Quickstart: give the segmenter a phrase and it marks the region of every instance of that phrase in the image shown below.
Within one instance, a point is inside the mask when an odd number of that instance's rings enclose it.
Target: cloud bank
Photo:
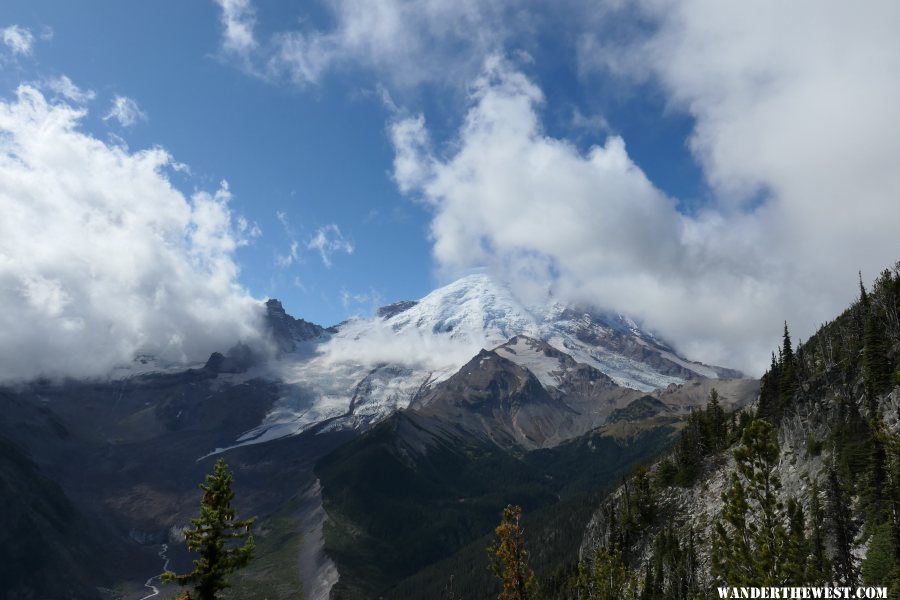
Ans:
[[[890,167],[900,135],[895,107],[879,104],[891,97],[898,70],[882,76],[884,87],[867,85],[867,103],[875,112],[855,112],[852,100],[831,98],[845,136],[836,139],[821,131],[820,110],[792,111],[787,122],[780,116],[793,99],[786,81],[769,91],[767,84],[742,100],[744,109],[716,120],[700,112],[692,144],[702,158],[707,152],[719,159],[700,159],[720,200],[694,215],[683,215],[628,156],[625,141],[613,135],[583,154],[571,143],[544,134],[539,115],[544,96],[535,84],[502,59],[493,58],[473,88],[470,107],[454,139],[443,149],[434,149],[422,115],[399,120],[390,127],[396,154],[394,176],[400,189],[420,198],[435,210],[431,230],[437,264],[449,276],[482,264],[524,288],[533,288],[536,281],[551,282],[560,298],[632,314],[673,342],[690,357],[760,373],[778,339],[782,319],[787,319],[802,337],[842,309],[855,293],[854,278],[858,268],[870,276],[897,259],[896,232],[900,230],[900,172]],[[683,59],[703,72],[705,51]],[[697,92],[712,107],[728,101],[728,95],[716,88],[716,102]],[[748,134],[749,141],[728,136],[734,127]],[[745,204],[763,188],[766,194],[760,203]],[[756,113],[774,102],[769,120]],[[672,50],[664,45],[657,53],[665,56]],[[875,132],[873,121],[888,132]]]
[[[236,281],[238,271],[233,252],[254,233],[244,220],[234,219],[228,205],[230,194],[226,183],[213,193],[199,191],[187,198],[168,181],[167,169],[179,167],[162,148],[134,152],[95,139],[78,129],[86,111],[63,102],[51,103],[33,86],[20,86],[14,99],[0,102],[0,259],[0,380],[7,381],[42,376],[103,376],[115,365],[130,362],[136,353],[147,352],[172,362],[205,360],[211,351],[226,349],[239,340],[254,342],[258,335],[262,308]]]

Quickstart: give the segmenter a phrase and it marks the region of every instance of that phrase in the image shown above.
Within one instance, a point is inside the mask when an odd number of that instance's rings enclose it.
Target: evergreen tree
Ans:
[[[865,321],[863,359],[864,373],[868,395],[872,397],[889,389],[892,383],[892,374],[893,370],[889,355],[889,346],[885,331],[877,310],[873,308],[869,310]]]
[[[850,586],[856,585],[857,577],[855,561],[852,552],[852,547],[856,532],[846,492],[835,467],[831,465],[828,471],[828,508],[834,544],[833,575],[835,580],[839,583]]]
[[[528,553],[525,547],[524,531],[521,525],[521,507],[508,505],[503,511],[501,521],[495,530],[496,541],[486,549],[492,558],[489,568],[500,581],[503,587],[497,600],[535,600],[537,592],[537,580],[527,562]]]
[[[810,488],[810,519],[811,531],[809,543],[810,547],[809,581],[814,582],[823,582],[831,580],[831,568],[825,552],[824,516],[821,506],[818,485],[814,478]]]
[[[860,305],[866,313],[869,309],[870,305],[868,295],[864,286],[862,278],[861,271],[859,271],[860,303]]]
[[[706,418],[708,433],[710,452],[717,452],[723,449],[727,446],[728,436],[728,425],[725,412],[720,403],[720,396],[717,390],[713,388],[710,393],[708,402],[706,408]]]
[[[615,548],[610,549],[598,547],[595,552],[593,572],[588,573],[582,569],[581,577],[579,583],[579,600],[638,600],[639,596],[638,591],[637,577],[633,570],[625,564],[620,551]]]
[[[869,444],[869,452],[868,463],[860,494],[860,503],[865,513],[866,530],[870,533],[880,525],[891,520],[891,502],[890,494],[884,494],[889,489],[888,472],[888,459],[884,441],[886,436],[880,414],[876,412],[871,424],[872,435]]]
[[[182,586],[194,584],[194,592],[183,595],[192,600],[216,600],[222,598],[220,592],[230,587],[226,580],[228,575],[247,565],[253,556],[254,546],[251,530],[256,517],[239,521],[231,504],[234,497],[232,489],[233,477],[224,460],[220,458],[215,465],[213,473],[206,476],[205,482],[199,486],[203,493],[200,510],[200,516],[191,520],[192,528],[185,532],[188,548],[199,553],[201,558],[194,560],[194,570],[180,576],[168,570],[162,577],[163,582],[176,582]]]
[[[875,530],[870,540],[866,557],[861,566],[861,574],[863,583],[870,585],[882,585],[891,584],[893,588],[900,580],[900,567],[897,560],[897,551],[890,523],[882,523]],[[893,595],[900,590],[892,590],[888,597],[897,597]]]
[[[732,472],[730,488],[721,495],[724,503],[719,519],[715,523],[712,558],[712,574],[728,585],[741,586],[760,586],[783,585],[788,579],[785,566],[788,552],[788,535],[784,527],[783,506],[776,500],[782,484],[774,472],[778,459],[779,451],[773,427],[766,421],[756,420],[744,432],[741,446],[734,451],[736,470]]]
[[[785,565],[785,571],[788,584],[799,586],[811,581],[808,575],[810,559],[810,544],[806,537],[805,519],[802,507],[794,497],[788,499],[787,508],[789,523],[789,533],[787,559]]]
[[[777,414],[777,418],[780,419],[784,409],[793,399],[797,388],[796,367],[795,357],[793,352],[792,345],[787,323],[785,322],[784,326],[783,343],[781,351],[781,371],[779,381],[779,398]]]

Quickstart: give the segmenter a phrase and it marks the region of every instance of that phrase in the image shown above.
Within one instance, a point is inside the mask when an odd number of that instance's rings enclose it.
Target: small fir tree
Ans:
[[[537,581],[527,562],[528,553],[525,547],[524,531],[521,525],[521,507],[508,505],[503,511],[500,524],[495,528],[496,540],[486,549],[492,558],[489,568],[500,581],[503,587],[497,600],[536,600]]]
[[[782,484],[774,472],[778,460],[779,450],[772,425],[762,420],[755,420],[744,432],[741,446],[734,451],[736,470],[732,472],[730,488],[721,495],[724,503],[719,519],[715,523],[712,562],[712,574],[729,585],[739,586],[782,585],[789,579],[786,566],[789,549],[789,538],[784,526],[783,506],[776,499]]]
[[[204,483],[200,485],[203,495],[201,502],[200,516],[191,520],[192,528],[185,532],[188,548],[199,553],[201,558],[194,560],[194,570],[186,574],[178,575],[170,571],[163,574],[163,582],[176,582],[182,586],[194,584],[194,590],[182,596],[192,600],[217,600],[221,598],[220,592],[230,587],[227,581],[228,575],[247,565],[253,556],[254,546],[251,530],[256,517],[239,521],[231,504],[234,497],[232,489],[233,477],[224,460],[220,458],[216,463],[212,474],[207,475]]]

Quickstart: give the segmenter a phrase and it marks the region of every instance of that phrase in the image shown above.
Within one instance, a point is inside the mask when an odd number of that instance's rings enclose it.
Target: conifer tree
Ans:
[[[814,478],[810,488],[810,522],[811,530],[809,543],[810,549],[809,582],[822,582],[831,580],[831,569],[825,551],[824,515],[821,506],[818,485]]]
[[[500,581],[503,587],[497,600],[535,600],[537,592],[537,581],[527,562],[528,553],[525,547],[524,531],[521,525],[521,507],[509,505],[503,510],[500,524],[495,529],[496,541],[486,549],[492,558],[489,568]]]
[[[810,559],[810,546],[806,536],[805,518],[802,507],[792,496],[788,501],[787,508],[789,523],[789,533],[787,559],[785,565],[785,572],[788,584],[797,586],[802,585],[810,581],[808,575]]]
[[[779,452],[774,430],[768,422],[756,419],[744,432],[741,446],[734,451],[736,470],[732,472],[730,488],[721,495],[724,503],[719,519],[715,522],[712,559],[712,575],[731,586],[759,586],[782,585],[788,580],[785,567],[788,551],[788,536],[783,524],[784,518],[782,505],[778,502],[777,495],[781,488],[781,482],[774,472]]]
[[[230,587],[226,580],[228,575],[247,565],[253,556],[254,546],[251,530],[256,517],[239,521],[231,504],[234,497],[232,489],[233,477],[221,457],[215,464],[213,473],[206,476],[205,481],[200,487],[204,494],[201,501],[200,516],[191,520],[192,528],[185,532],[188,548],[199,553],[201,558],[194,560],[194,571],[179,576],[170,570],[162,575],[163,582],[176,582],[182,586],[194,584],[194,590],[182,596],[192,600],[217,600],[221,598],[220,592]]]
[[[834,557],[832,566],[834,579],[839,583],[850,586],[856,585],[857,573],[852,547],[856,533],[856,529],[853,522],[848,497],[835,467],[831,465],[828,471],[828,508],[834,544]]]
[[[711,452],[717,452],[725,448],[727,444],[728,432],[728,425],[725,413],[720,403],[720,396],[717,390],[713,388],[710,393],[706,409],[706,417],[710,440],[709,444]]]
[[[877,311],[874,307],[868,312],[865,323],[864,336],[863,362],[867,393],[870,397],[881,393],[890,388],[893,370],[889,357],[888,344],[883,325]]]
[[[783,343],[781,350],[781,370],[779,382],[779,405],[777,413],[778,418],[783,414],[783,410],[792,400],[797,388],[796,373],[796,364],[787,323],[785,322],[784,326]]]
[[[633,570],[625,564],[620,551],[614,547],[610,549],[598,547],[595,551],[593,572],[589,573],[582,571],[578,586],[579,600],[638,600],[639,596],[638,591],[637,578]]]

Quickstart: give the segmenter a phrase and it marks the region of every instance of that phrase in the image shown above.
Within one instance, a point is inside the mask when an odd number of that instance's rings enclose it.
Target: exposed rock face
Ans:
[[[383,319],[388,319],[409,309],[417,305],[418,301],[403,300],[378,308],[376,312],[376,316]]]
[[[276,299],[269,299],[266,303],[266,320],[277,346],[279,353],[287,353],[296,350],[298,343],[318,338],[333,331],[302,319],[296,319],[286,313],[280,301]]]

